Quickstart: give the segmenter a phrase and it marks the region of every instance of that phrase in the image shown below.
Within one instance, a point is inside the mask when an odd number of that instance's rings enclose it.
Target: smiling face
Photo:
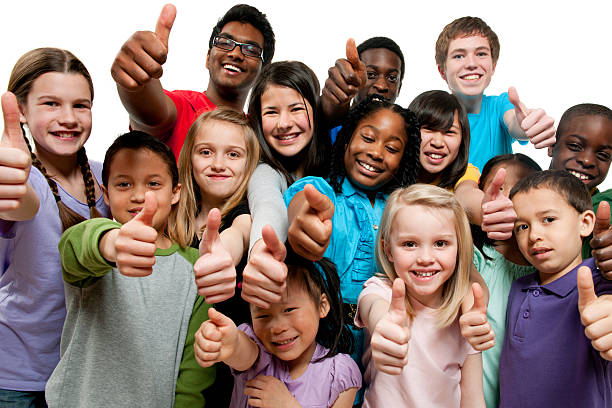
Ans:
[[[153,226],[158,232],[162,232],[172,207],[180,198],[180,185],[172,187],[172,176],[166,162],[157,154],[148,149],[136,149],[124,148],[114,155],[111,162],[107,185],[103,186],[104,199],[111,211],[113,217],[118,223],[125,224],[138,214],[144,205],[145,192],[152,191],[157,199],[158,208],[153,219]]]
[[[450,42],[447,56],[444,67],[438,66],[439,71],[442,77],[447,83],[452,93],[459,97],[470,97],[482,95],[485,89],[489,84],[495,69],[488,39],[480,35],[472,35],[465,37],[457,37]]]
[[[389,102],[394,103],[399,93],[401,85],[401,60],[399,56],[393,52],[385,48],[374,48],[363,51],[360,56],[360,60],[366,65],[366,71],[367,79],[366,83],[359,91],[355,97],[354,103],[356,104],[365,99],[371,94],[376,94],[380,95]]]
[[[38,155],[45,158],[51,158],[55,156],[74,156],[87,140],[91,132],[92,120],[91,111],[92,101],[88,82],[82,75],[69,73],[49,72],[39,76],[33,83],[24,106],[20,106],[22,123],[27,123],[35,142]]]
[[[206,66],[210,74],[210,80],[216,88],[224,93],[229,93],[248,90],[259,73],[262,66],[261,58],[245,56],[241,51],[240,46],[237,45],[232,51],[226,51],[214,46],[208,50],[206,62]],[[238,21],[233,21],[226,24],[222,29],[219,36],[229,38],[242,43],[250,43],[258,46],[263,49],[263,43],[264,39],[262,33],[252,25],[248,23],[242,23]]]
[[[441,302],[444,283],[451,277],[454,272],[457,261],[458,243],[453,212],[449,209],[444,208],[440,209],[427,207],[419,205],[407,205],[399,209],[393,221],[389,237],[389,242],[384,245],[385,253],[392,264],[397,274],[406,284],[408,294],[422,304],[432,308],[437,308]]]
[[[557,142],[548,152],[552,159],[550,169],[566,170],[580,179],[591,190],[603,182],[607,175],[612,157],[612,122],[603,116],[575,116],[567,122],[557,134]]]
[[[406,133],[404,119],[398,114],[389,109],[381,109],[361,119],[357,125],[344,155],[344,163],[348,179],[356,184],[368,190],[378,189],[391,180],[399,168],[408,137]]]
[[[262,129],[265,140],[274,151],[285,157],[293,157],[302,152],[312,142],[313,132],[312,122],[313,114],[312,105],[294,89],[269,83],[261,97],[261,111]]]
[[[450,165],[456,158],[458,154],[462,139],[461,128],[457,112],[455,112],[452,126],[447,130],[429,129],[425,127],[421,128],[420,162],[421,166],[421,171],[428,173],[427,175],[432,176],[437,175]]]
[[[594,216],[592,211],[586,211],[581,214],[568,204],[565,198],[555,191],[545,188],[538,188],[515,194],[512,200],[517,215],[514,230],[518,246],[525,259],[538,270],[543,284],[549,283],[557,279],[577,266],[582,260],[581,254],[582,238],[588,236],[593,228]]]
[[[264,309],[250,304],[253,327],[254,332],[267,351],[284,361],[288,363],[290,370],[297,370],[309,364],[316,347],[315,341],[320,319],[324,318],[329,311],[329,303],[326,296],[322,295],[318,307],[302,285],[294,281],[289,283],[288,287],[280,303],[271,305],[270,309]]]
[[[219,206],[236,191],[244,178],[247,162],[247,151],[244,133],[241,127],[232,123],[216,120],[207,120],[201,127],[195,139],[191,157],[193,178],[200,189],[202,202],[208,203],[212,206]]]

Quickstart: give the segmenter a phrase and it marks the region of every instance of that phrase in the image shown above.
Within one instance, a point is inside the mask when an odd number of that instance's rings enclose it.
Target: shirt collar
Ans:
[[[573,291],[577,286],[577,271],[579,267],[586,266],[590,268],[590,270],[596,270],[595,262],[593,258],[590,258],[585,260],[572,270],[556,280],[548,284],[541,286],[543,289],[560,297],[565,297]],[[540,286],[539,279],[539,274],[534,274],[533,280],[528,287],[536,286]]]
[[[369,199],[365,191],[357,187],[350,181],[348,177],[344,177],[342,185],[342,194],[347,197],[349,197],[356,194],[364,198],[369,200]],[[376,191],[376,200],[382,200],[386,201],[388,195],[381,192],[382,191]]]

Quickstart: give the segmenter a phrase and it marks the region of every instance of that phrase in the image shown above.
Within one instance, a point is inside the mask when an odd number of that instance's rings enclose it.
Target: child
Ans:
[[[148,134],[133,131],[118,137],[106,153],[103,170],[103,188],[104,198],[117,222],[106,219],[97,219],[84,222],[66,231],[59,244],[64,279],[66,283],[67,315],[61,342],[61,358],[47,385],[47,401],[50,407],[132,407],[144,404],[154,406],[185,406],[195,403],[204,404],[200,392],[213,381],[213,371],[200,369],[190,352],[191,347],[183,348],[186,337],[192,343],[195,331],[205,319],[208,306],[197,294],[193,276],[193,263],[199,254],[194,248],[181,248],[164,228],[169,214],[176,209],[181,190],[175,156],[166,145]]]
[[[612,348],[605,336],[611,332],[612,302],[609,297],[599,295],[612,293],[612,283],[602,279],[591,258],[583,261],[581,254],[582,239],[591,233],[595,218],[588,189],[575,177],[564,171],[550,170],[530,175],[518,182],[509,193],[518,215],[515,225],[515,234],[520,252],[539,271],[513,282],[508,301],[505,338],[500,363],[500,407],[532,406],[609,407],[612,403],[612,388],[610,382],[612,367],[606,359],[612,359]]]
[[[367,366],[364,379],[369,385],[365,394],[364,407],[405,406],[483,407],[481,355],[473,350],[461,336],[458,319],[461,304],[468,293],[473,251],[468,221],[464,211],[452,193],[435,186],[419,184],[396,190],[389,198],[382,217],[376,244],[376,261],[386,277],[372,277],[366,283],[359,297],[356,325],[367,328],[371,336],[371,349],[363,356]]]
[[[5,127],[0,156],[0,262],[3,266],[0,272],[0,362],[0,405],[22,403],[28,406],[45,406],[44,388],[48,379],[59,360],[61,332],[66,314],[64,292],[57,244],[64,228],[87,218],[110,215],[100,190],[101,164],[88,161],[84,146],[91,133],[91,110],[94,93],[92,80],[85,66],[69,51],[53,48],[39,48],[26,53],[17,61],[10,76],[7,94],[2,99]],[[30,153],[30,146],[20,125],[27,125],[33,140],[35,152]]]
[[[237,328],[233,321],[214,309],[209,309],[209,320],[202,325],[196,336],[196,357],[201,365],[208,366],[218,361],[223,361],[230,366],[236,379],[230,407],[235,408],[253,406],[351,407],[357,390],[361,385],[361,376],[357,366],[348,355],[339,353],[349,352],[351,338],[343,319],[338,277],[331,262],[324,260],[314,263],[306,260],[290,252],[285,261],[289,271],[286,290],[280,303],[264,309],[251,304],[252,324],[242,324]],[[283,245],[274,235],[271,246]]]
[[[465,108],[470,122],[471,138],[469,150],[469,161],[480,169],[493,156],[512,153],[511,145],[514,139],[531,141],[537,149],[553,145],[555,141],[554,120],[541,109],[528,109],[520,100],[514,88],[498,96],[485,96],[484,91],[490,82],[495,70],[500,48],[497,36],[485,22],[477,17],[462,17],[448,24],[440,34],[436,43],[435,52],[436,63],[441,76],[447,83],[451,91]]]
[[[270,224],[281,240],[285,242],[288,225],[285,205],[281,197],[289,184],[305,176],[326,176],[329,168],[329,140],[321,125],[319,81],[313,71],[303,63],[296,61],[282,61],[273,63],[263,69],[255,83],[249,99],[249,118],[257,134],[262,151],[262,162],[255,171],[248,188],[248,201],[253,219],[250,240],[250,260],[245,269],[243,290],[242,294],[245,299],[262,307],[269,307],[271,302],[278,302],[283,291],[283,284],[270,268],[266,268],[270,257],[264,249],[261,233],[264,225]],[[260,293],[262,279],[271,290]]]

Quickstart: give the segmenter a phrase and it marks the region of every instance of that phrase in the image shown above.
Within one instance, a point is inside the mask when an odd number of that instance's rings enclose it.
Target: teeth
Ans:
[[[479,75],[477,74],[469,74],[471,75],[467,75],[463,77],[463,79],[468,80],[475,80],[479,78]]]
[[[53,132],[53,134],[61,138],[70,138],[75,137],[75,133],[73,132]]]
[[[293,339],[289,339],[281,342],[275,342],[279,345],[283,345],[288,344],[294,340],[294,338],[291,338]]]
[[[419,277],[430,277],[434,275],[436,273],[434,272],[419,272],[415,271],[415,274]]]
[[[431,153],[427,154],[432,158],[435,159],[439,159],[443,158],[443,156],[439,154]]]
[[[276,137],[280,140],[289,140],[294,138],[298,136],[294,134],[290,134],[288,135],[280,135]]]
[[[241,70],[240,68],[230,64],[226,64],[222,66],[228,70],[235,72],[241,72]]]
[[[374,172],[378,171],[377,168],[374,167],[367,164],[363,162],[359,162],[361,166],[365,168],[366,170]]]
[[[591,177],[587,175],[576,171],[570,170],[569,171],[570,173],[581,180],[589,180],[590,178]]]

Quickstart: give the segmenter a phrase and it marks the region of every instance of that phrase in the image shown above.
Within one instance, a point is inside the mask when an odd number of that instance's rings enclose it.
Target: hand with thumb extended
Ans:
[[[529,109],[520,99],[518,93],[514,87],[510,87],[508,91],[508,96],[510,101],[513,105],[517,122],[527,137],[536,148],[542,148],[551,146],[555,144],[556,140],[555,136],[556,132],[554,125],[554,119],[546,114],[543,109]]]
[[[195,335],[195,343],[194,345],[195,357],[199,365],[203,367],[209,367],[218,362],[226,360],[233,354],[238,343],[238,329],[232,320],[220,312],[211,307],[208,311],[209,319],[203,323]]]
[[[194,265],[195,279],[199,294],[205,297],[206,302],[210,304],[221,302],[234,296],[236,283],[236,272],[234,263],[231,254],[226,250],[221,241],[219,233],[219,229],[221,220],[221,214],[218,209],[214,208],[209,211],[206,226],[199,248],[200,252],[200,256]]]
[[[288,232],[288,240],[295,252],[307,259],[315,261],[322,258],[330,241],[332,232],[332,219],[335,209],[331,200],[325,195],[319,192],[314,186],[307,184],[304,188],[303,192],[297,194],[291,202],[288,211],[290,224]]]
[[[158,233],[153,224],[153,219],[157,211],[158,205],[156,195],[149,190],[145,195],[144,205],[140,212],[131,220],[124,224],[120,228],[114,243],[115,249],[115,256],[117,267],[120,273],[126,276],[137,277],[149,276],[152,272],[152,268],[156,261],[155,255]]]
[[[506,169],[500,168],[496,173],[490,185],[485,192],[481,205],[482,217],[481,229],[486,232],[489,238],[496,240],[505,240],[511,238],[515,220],[517,216],[511,200],[501,191],[506,177]]]
[[[604,200],[599,203],[596,215],[595,226],[593,232],[593,237],[590,242],[590,245],[592,249],[592,255],[595,260],[598,267],[603,276],[608,280],[612,280],[612,228],[610,224],[610,204]]]
[[[22,200],[27,195],[27,183],[31,166],[31,157],[30,152],[26,144],[20,124],[20,117],[18,103],[14,94],[8,92],[3,94],[1,100],[4,123],[4,128],[0,145],[0,212],[15,210],[20,207]]]
[[[354,75],[351,75],[348,82],[354,85],[359,89],[365,84],[367,80],[366,75],[366,67],[364,62],[360,60],[357,48],[354,39],[348,38],[346,45],[346,58],[350,65],[353,71]]]
[[[612,362],[612,295],[608,294],[599,296],[595,293],[594,285],[591,271],[587,266],[583,266],[578,269],[577,278],[578,300],[578,308],[582,323],[585,327],[585,335],[589,338],[594,349],[600,352],[601,357]]]
[[[372,358],[378,370],[387,374],[394,375],[399,375],[408,361],[408,348],[410,337],[410,325],[408,316],[406,311],[405,282],[400,278],[396,278],[393,283],[391,302],[387,314],[380,319],[373,330],[371,338]]]
[[[495,335],[488,321],[487,314],[487,306],[485,302],[484,294],[482,288],[479,283],[472,283],[472,288],[474,301],[470,310],[462,314],[459,320],[462,335],[475,350],[482,351],[492,348],[495,344]]]

